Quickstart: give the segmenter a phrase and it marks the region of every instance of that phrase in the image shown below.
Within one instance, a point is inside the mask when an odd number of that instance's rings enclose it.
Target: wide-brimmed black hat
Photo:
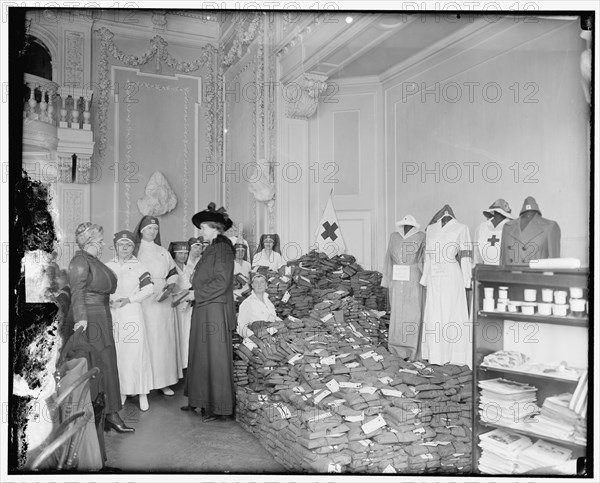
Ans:
[[[206,222],[215,222],[224,225],[225,231],[231,228],[233,224],[233,222],[229,217],[224,207],[220,207],[217,211],[215,203],[211,202],[206,210],[201,211],[197,213],[192,217],[192,222],[199,230],[201,223]]]

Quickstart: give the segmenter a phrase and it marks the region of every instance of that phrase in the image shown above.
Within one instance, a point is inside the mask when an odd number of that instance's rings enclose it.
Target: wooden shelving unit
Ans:
[[[523,427],[522,423],[515,427],[481,421],[479,415],[480,390],[478,383],[483,380],[501,378],[529,384],[538,388],[537,395],[537,405],[541,407],[546,397],[568,392],[573,393],[579,381],[553,373],[546,374],[524,370],[493,367],[481,364],[485,356],[501,350],[506,350],[504,323],[519,324],[525,334],[528,328],[537,328],[541,325],[549,325],[588,329],[589,320],[587,315],[547,316],[536,314],[530,315],[519,312],[485,311],[481,309],[483,305],[484,287],[493,287],[496,299],[499,286],[509,286],[509,300],[524,301],[524,290],[534,288],[538,290],[538,301],[541,301],[541,289],[546,288],[568,291],[570,287],[579,287],[584,289],[584,298],[588,299],[589,274],[587,269],[557,270],[537,270],[521,267],[502,267],[483,265],[478,265],[474,268],[473,307],[474,314],[473,347],[474,388],[473,409],[473,454],[474,458],[473,469],[477,471],[480,454],[479,435],[490,431],[495,428],[499,428],[527,436],[534,441],[540,439],[571,449],[574,458],[587,455],[587,446],[574,441],[555,438],[536,433],[533,428]],[[588,416],[588,445],[593,437],[589,427],[590,418]],[[591,399],[588,403],[588,415],[592,405]],[[537,343],[556,342],[542,340]]]

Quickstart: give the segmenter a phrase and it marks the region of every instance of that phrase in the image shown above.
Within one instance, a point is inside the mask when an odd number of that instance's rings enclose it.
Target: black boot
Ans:
[[[112,429],[116,430],[117,432],[124,433],[134,432],[135,429],[126,425],[125,424],[118,413],[111,413],[106,415],[104,427],[105,431],[108,431]]]

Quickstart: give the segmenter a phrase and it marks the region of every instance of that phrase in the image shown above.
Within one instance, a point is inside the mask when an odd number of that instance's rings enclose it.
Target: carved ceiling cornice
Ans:
[[[320,23],[323,17],[316,12],[309,14],[304,18],[298,21],[296,26],[289,30],[289,32],[284,32],[284,36],[273,48],[272,53],[277,55],[279,57],[288,53],[288,51],[304,40],[308,36],[309,36]],[[288,26],[291,22],[283,15],[279,21],[282,23],[282,30],[284,29],[287,22]]]

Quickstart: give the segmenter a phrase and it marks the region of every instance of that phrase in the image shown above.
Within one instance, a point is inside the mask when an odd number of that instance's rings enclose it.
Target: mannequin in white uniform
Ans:
[[[511,210],[507,202],[503,199],[498,199],[492,204],[488,210],[482,211],[487,220],[479,225],[475,230],[474,247],[474,260],[475,264],[500,265],[500,257],[502,233],[504,225],[512,218],[510,214]]]

